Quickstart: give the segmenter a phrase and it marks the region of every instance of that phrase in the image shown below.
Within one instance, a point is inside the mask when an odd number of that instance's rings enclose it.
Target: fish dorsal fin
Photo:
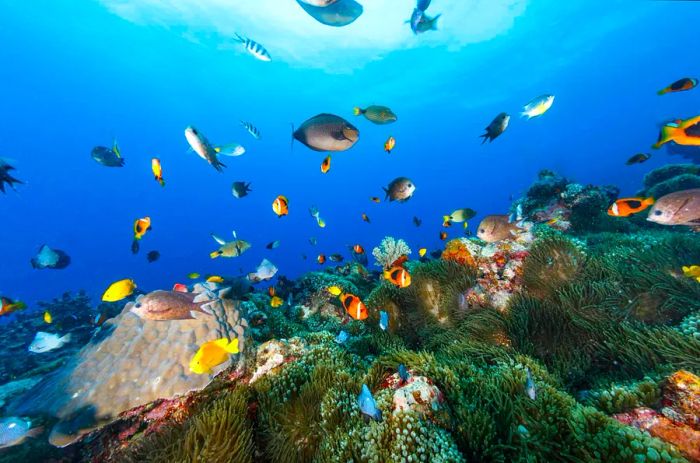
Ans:
[[[53,337],[55,335],[45,332],[40,331],[36,333],[35,337],[35,341],[44,341]]]
[[[232,234],[235,240],[238,240],[236,231],[234,230],[233,229]]]
[[[121,158],[121,154],[120,151],[116,138],[113,141],[113,145],[112,150],[116,155],[119,158]]]
[[[222,239],[213,234],[211,234],[212,238],[219,244],[223,246],[224,245],[227,243]]]

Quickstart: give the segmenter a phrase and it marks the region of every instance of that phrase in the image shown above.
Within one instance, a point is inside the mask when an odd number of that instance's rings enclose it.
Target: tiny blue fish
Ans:
[[[343,344],[348,340],[350,336],[346,331],[342,330],[341,330],[335,339],[335,342],[339,344]]]
[[[529,368],[526,368],[527,379],[526,382],[525,389],[528,396],[531,400],[535,400],[536,398],[536,386]]]
[[[271,56],[267,50],[260,44],[248,38],[242,36],[236,33],[236,39],[243,44],[246,50],[256,58],[259,60],[268,62],[271,61]]]
[[[253,125],[249,122],[241,121],[242,126],[256,139],[260,139],[261,138],[261,134],[259,130]]]
[[[398,374],[402,384],[408,381],[409,377],[409,373],[404,364],[400,364],[398,367]]]
[[[377,406],[376,402],[373,397],[369,389],[366,384],[363,384],[361,392],[358,397],[358,403],[362,414],[377,421],[381,421],[382,417],[381,410]]]
[[[384,311],[380,311],[380,316],[379,325],[381,329],[385,331],[388,329],[389,323],[389,318],[388,313]]]

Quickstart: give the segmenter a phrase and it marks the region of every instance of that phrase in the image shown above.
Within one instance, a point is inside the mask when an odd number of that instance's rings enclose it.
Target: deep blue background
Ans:
[[[246,55],[190,42],[171,29],[133,24],[109,13],[99,3],[43,0],[24,2],[0,1],[0,131],[0,155],[13,161],[24,184],[0,198],[0,294],[33,302],[83,287],[96,297],[114,280],[131,276],[143,290],[168,288],[191,272],[230,274],[251,271],[266,256],[291,278],[316,267],[317,252],[349,254],[345,246],[360,242],[369,252],[386,234],[404,238],[414,247],[438,247],[441,216],[461,207],[473,207],[482,215],[507,212],[510,195],[519,196],[542,168],[550,168],[583,183],[613,183],[633,195],[647,171],[673,160],[662,150],[643,166],[625,167],[625,159],[650,147],[657,137],[657,124],[670,118],[695,116],[700,109],[700,90],[659,97],[655,91],[683,76],[700,76],[697,54],[697,26],[700,22],[700,5],[694,2],[533,1],[507,34],[457,51],[436,47],[397,51],[352,72],[337,74],[276,61],[264,64]],[[322,111],[344,116],[360,128],[361,140],[351,151],[333,154],[331,173],[322,176],[318,167],[325,156],[297,144],[290,152],[290,127]],[[188,150],[182,130],[193,123],[215,143],[243,142],[249,152],[238,158],[222,158],[228,167],[221,175]],[[69,252],[74,262],[64,271],[35,271],[28,262],[43,243]],[[397,176],[409,176],[419,189],[407,204],[369,202],[369,196],[383,196],[381,188]],[[217,248],[209,233],[230,238],[232,229],[254,245],[242,258],[210,260],[208,253]],[[351,115],[353,105],[388,104],[400,117],[392,126],[377,126]],[[117,137],[127,166],[122,169],[104,168],[90,158],[94,145],[108,145]],[[543,92],[557,95],[553,108],[539,120],[525,121],[516,117],[522,105]],[[513,115],[509,130],[491,145],[480,145],[483,128],[502,110]],[[130,253],[134,219],[150,214],[154,229],[144,238],[140,255]],[[270,205],[279,193],[290,198],[290,216],[278,220]],[[252,181],[253,194],[239,201],[229,190],[234,180]],[[162,159],[167,186],[163,189],[151,177],[150,158]],[[256,142],[239,126],[239,119],[252,121],[262,132],[263,140]],[[307,211],[315,204],[329,225],[322,231]],[[396,151],[387,156],[381,147],[389,134],[397,138]],[[158,262],[148,265],[144,254],[155,248],[163,254]],[[283,244],[273,252],[264,245],[278,238]],[[414,214],[425,221],[420,229],[411,225]],[[411,2],[392,19],[402,21]],[[370,226],[360,221],[362,211],[372,218]],[[308,245],[309,236],[318,236],[318,247]]]

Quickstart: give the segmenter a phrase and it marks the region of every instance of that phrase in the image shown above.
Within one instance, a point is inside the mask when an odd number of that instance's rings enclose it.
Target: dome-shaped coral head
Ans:
[[[472,267],[476,267],[476,263],[472,255],[464,242],[460,239],[453,239],[447,243],[444,251],[441,256],[442,260],[451,261],[464,265]]]

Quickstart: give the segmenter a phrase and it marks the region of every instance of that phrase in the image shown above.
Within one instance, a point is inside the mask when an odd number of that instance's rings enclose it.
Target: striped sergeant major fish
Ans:
[[[253,125],[249,122],[241,121],[242,126],[256,139],[260,139],[261,138],[261,134],[259,129],[258,129]]]
[[[243,44],[246,50],[256,58],[262,61],[271,61],[271,56],[267,50],[260,44],[248,38],[242,36],[236,33],[236,39]]]

